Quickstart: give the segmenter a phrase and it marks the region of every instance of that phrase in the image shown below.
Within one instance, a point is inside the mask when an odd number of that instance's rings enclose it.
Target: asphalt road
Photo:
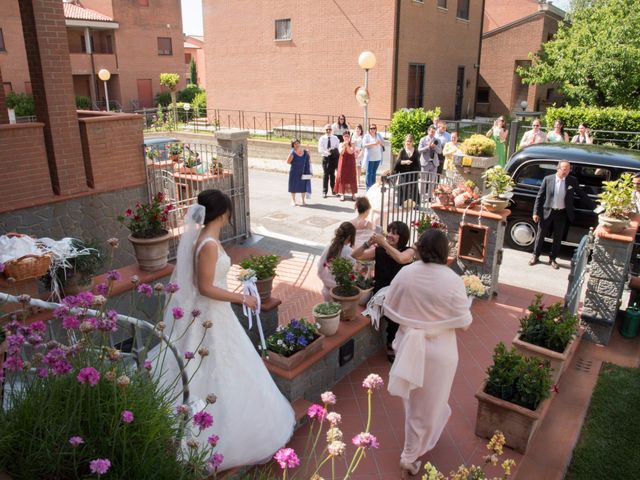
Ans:
[[[289,241],[320,250],[329,243],[337,226],[342,222],[355,218],[352,201],[341,202],[337,197],[322,198],[321,178],[312,179],[312,196],[306,207],[290,205],[290,195],[287,191],[288,177],[286,173],[251,168],[249,177],[251,206],[251,227],[254,234]],[[558,262],[561,268],[557,271],[548,266],[546,255],[541,257],[542,263],[530,268],[527,263],[532,254],[505,248],[499,279],[502,283],[557,296],[564,297],[567,289],[570,260],[573,249],[564,247]]]

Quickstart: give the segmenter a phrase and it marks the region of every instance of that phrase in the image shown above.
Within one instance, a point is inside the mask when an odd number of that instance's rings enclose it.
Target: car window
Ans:
[[[555,173],[557,166],[557,162],[544,162],[534,161],[524,165],[516,171],[515,180],[518,185],[536,186],[540,186],[544,178],[549,175]]]
[[[609,168],[590,165],[572,164],[572,173],[578,180],[579,185],[583,187],[588,194],[596,195],[600,193],[602,189],[602,182],[613,179],[613,170]]]

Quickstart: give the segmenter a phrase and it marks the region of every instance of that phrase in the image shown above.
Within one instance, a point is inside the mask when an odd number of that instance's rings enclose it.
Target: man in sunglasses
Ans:
[[[325,127],[325,134],[320,137],[318,145],[318,151],[323,158],[322,160],[323,176],[323,195],[325,199],[328,194],[328,187],[331,186],[332,195],[335,195],[334,191],[335,181],[335,174],[338,163],[339,156],[338,147],[340,143],[338,137],[332,134],[332,127],[328,123]]]
[[[539,119],[535,119],[532,123],[532,130],[525,132],[520,143],[520,148],[528,146],[534,144],[542,143],[546,141],[546,136],[541,130],[541,122]]]

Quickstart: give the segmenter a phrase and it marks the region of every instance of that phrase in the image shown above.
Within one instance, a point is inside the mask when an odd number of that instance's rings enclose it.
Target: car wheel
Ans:
[[[520,218],[509,221],[507,228],[506,236],[507,244],[512,248],[524,251],[532,251],[534,246],[537,227],[533,220]]]

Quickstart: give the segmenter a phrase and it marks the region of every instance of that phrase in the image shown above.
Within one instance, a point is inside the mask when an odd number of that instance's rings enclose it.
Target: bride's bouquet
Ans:
[[[239,272],[237,279],[243,283],[246,282],[251,282],[255,283],[256,279],[257,281],[256,272],[252,269],[241,269]]]
[[[256,285],[257,277],[256,272],[252,269],[241,269],[238,274],[238,280],[241,282],[243,298],[248,295],[255,297],[257,301],[255,312],[243,302],[243,313],[248,320],[248,329],[250,330],[253,326],[253,314],[255,316],[260,338],[261,345],[260,345],[262,354],[266,354],[266,343],[260,318],[261,299]]]

